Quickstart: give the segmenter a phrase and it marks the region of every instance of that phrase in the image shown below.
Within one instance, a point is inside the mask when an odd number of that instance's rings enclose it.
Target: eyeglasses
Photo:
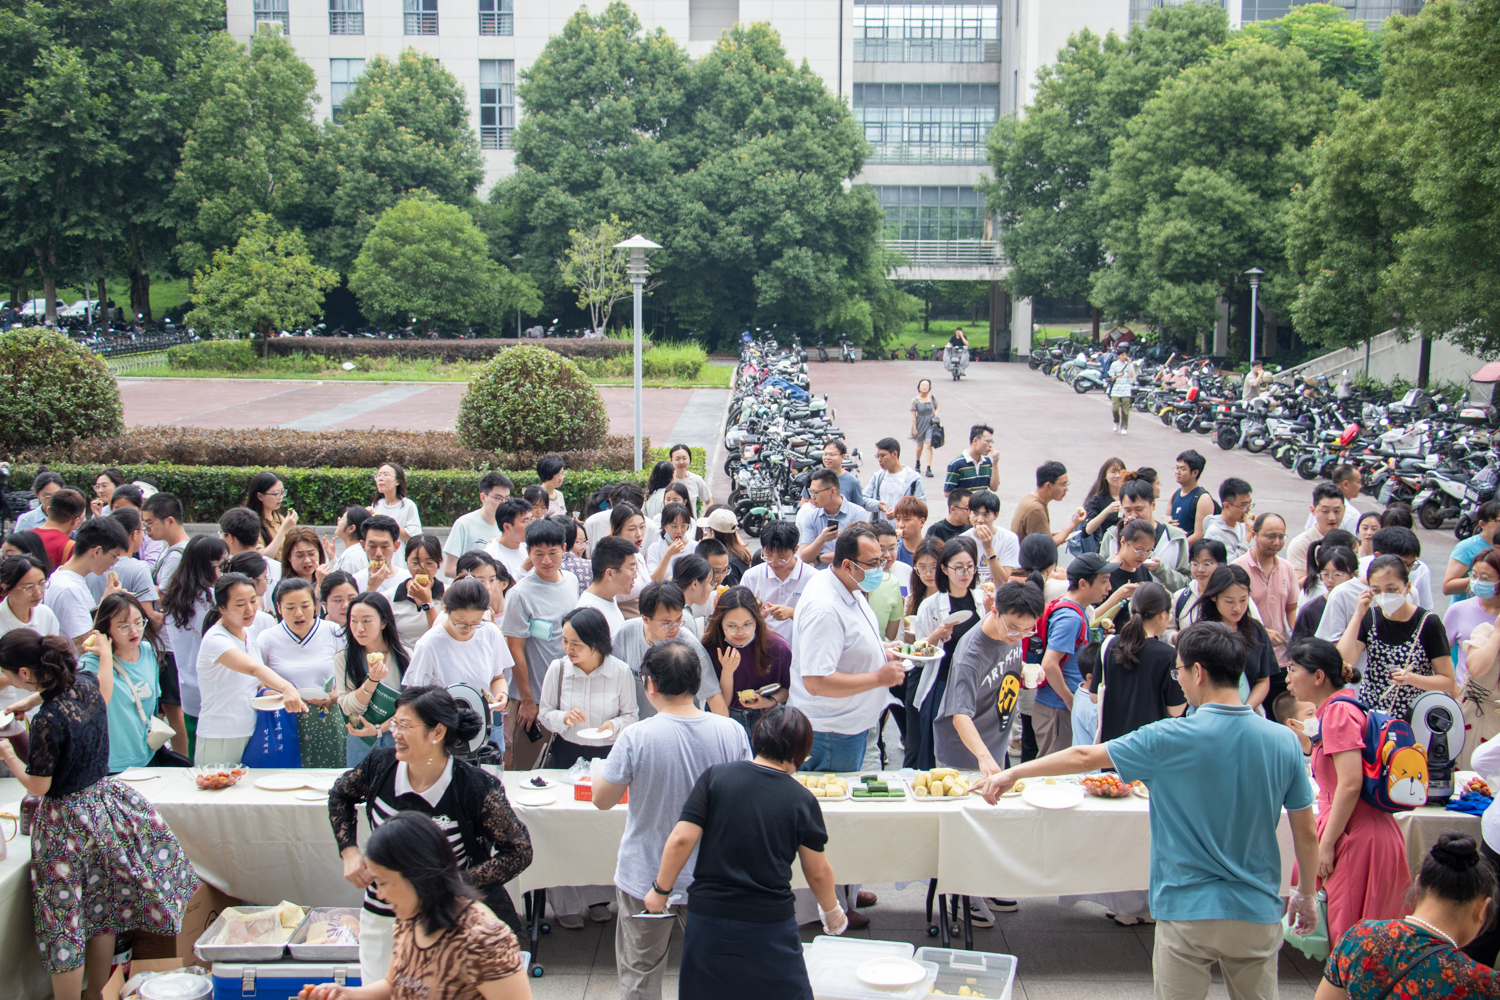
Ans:
[[[272,491],[265,491],[260,495],[270,498],[281,498],[285,496],[285,489]]]
[[[457,631],[470,632],[478,628],[483,623],[462,623],[455,621],[450,618],[448,623],[450,627]]]
[[[1035,626],[1021,631],[1013,628],[1007,623],[1002,620],[1001,624],[1004,633],[1007,639],[1013,642],[1036,635],[1036,630]]]
[[[951,576],[960,575],[958,576],[972,575],[976,572],[976,568],[971,565],[953,565],[946,568],[947,574]]]
[[[811,497],[817,497],[828,492],[837,490],[837,486],[833,486],[809,491]]]
[[[128,621],[130,622],[117,623],[117,626],[128,632],[134,632],[139,631],[143,632],[146,626],[144,621]]]
[[[878,559],[872,563],[867,563],[857,560],[849,560],[855,565],[866,571],[881,567],[881,560]]]
[[[1232,507],[1243,512],[1249,512],[1253,507],[1253,500],[1247,498],[1244,502],[1226,503],[1224,506]]]
[[[399,720],[395,720],[390,723],[390,728],[393,733],[404,734],[409,731],[422,729],[426,727],[419,723],[411,723]]]
[[[680,630],[683,625],[683,619],[680,617],[672,621],[665,622],[655,619],[651,619],[653,625],[658,629],[664,632],[670,633],[674,633]]]
[[[17,589],[24,593],[31,594],[42,594],[46,588],[46,580],[35,583],[19,585]]]
[[[959,512],[969,512],[971,508],[966,505],[964,506],[950,506],[950,511]]]
[[[724,631],[739,634],[746,634],[753,633],[757,627],[753,621],[752,622],[738,625],[727,623],[721,623]]]

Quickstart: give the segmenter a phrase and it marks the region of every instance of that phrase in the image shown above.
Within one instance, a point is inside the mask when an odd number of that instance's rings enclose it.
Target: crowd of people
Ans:
[[[1312,489],[1306,523],[1254,507],[1253,485],[1231,476],[1210,492],[1197,451],[1177,455],[1171,494],[1156,471],[1107,458],[1080,500],[1061,462],[1039,465],[1032,490],[1003,518],[993,428],[979,423],[941,474],[930,466],[937,403],[925,379],[911,407],[918,465],[903,467],[898,439],[876,441],[878,468],[866,483],[845,469],[846,445],[830,441],[795,518],[768,522],[753,553],[680,444],[641,482],[621,480],[568,511],[563,460],[547,455],[524,490],[494,471],[477,477],[477,505],[441,536],[427,531],[397,462],[375,469],[370,504],[350,506],[325,533],[300,523],[278,475],[261,472],[213,531],[189,530],[180,498],[103,468],[87,496],[48,471],[32,483],[39,502],[0,544],[0,710],[30,717],[29,740],[0,741],[0,761],[42,802],[47,821],[33,826],[38,943],[60,999],[93,988],[115,934],[171,928],[197,880],[150,802],[110,776],[132,768],[216,763],[346,768],[329,798],[333,833],[349,881],[364,890],[360,989],[323,988],[327,997],[450,996],[528,996],[517,945],[521,924],[504,886],[531,863],[532,844],[485,759],[512,770],[568,767],[592,777],[594,805],[609,810],[635,786],[613,885],[548,888],[558,927],[612,921],[623,996],[659,998],[673,921],[616,918],[671,911],[685,929],[680,991],[810,998],[796,926],[818,922],[830,933],[868,925],[875,894],[835,881],[817,800],[789,776],[798,769],[850,773],[891,764],[978,770],[989,801],[1026,777],[1111,769],[1151,788],[1152,891],[1099,897],[1120,925],[1155,922],[1158,996],[1203,997],[1216,961],[1233,997],[1274,996],[1283,911],[1277,823],[1288,812],[1299,865],[1288,917],[1300,929],[1323,919],[1335,949],[1324,988],[1367,997],[1371,966],[1446,939],[1453,953],[1423,952],[1408,977],[1437,962],[1500,996],[1491,971],[1500,939],[1469,919],[1495,892],[1492,842],[1445,838],[1419,873],[1414,911],[1401,828],[1360,796],[1367,713],[1409,717],[1417,694],[1434,689],[1461,699],[1474,737],[1461,763],[1500,771],[1492,697],[1500,667],[1499,501],[1480,509],[1481,533],[1458,547],[1436,585],[1405,507],[1360,511],[1357,470]],[[81,874],[127,840],[144,860],[100,885]],[[1020,902],[992,896],[969,903],[978,927]],[[268,729],[291,734],[292,758],[267,759]],[[747,968],[722,956],[749,943],[763,960]],[[914,664],[900,643],[927,643],[937,651]],[[114,840],[75,836],[104,824]],[[794,858],[809,888],[790,888]],[[360,809],[374,834],[358,843]]]

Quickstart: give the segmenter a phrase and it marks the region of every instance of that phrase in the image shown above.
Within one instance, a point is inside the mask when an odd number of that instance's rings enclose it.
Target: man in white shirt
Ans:
[[[1218,542],[1224,546],[1228,561],[1232,562],[1249,551],[1250,539],[1249,515],[1253,504],[1251,484],[1242,479],[1231,477],[1222,482],[1219,490],[1222,513],[1207,516],[1204,523],[1204,537]]]
[[[1381,528],[1372,538],[1373,556],[1360,558],[1358,574],[1354,578],[1338,585],[1328,595],[1324,613],[1316,633],[1317,637],[1336,643],[1341,637],[1356,609],[1360,594],[1369,588],[1364,578],[1373,559],[1382,555],[1396,555],[1406,564],[1413,598],[1418,607],[1431,610],[1434,605],[1430,569],[1420,559],[1420,541],[1411,529],[1399,527]],[[1361,670],[1366,666],[1363,652],[1355,666]]]
[[[457,558],[472,549],[482,549],[500,533],[495,521],[495,514],[500,504],[511,498],[513,486],[509,478],[498,472],[485,473],[479,482],[480,508],[456,519],[444,543],[443,575],[451,580],[457,573]]]
[[[400,584],[412,575],[396,551],[401,525],[388,515],[372,515],[361,524],[363,546],[369,561],[367,569],[355,574],[356,585],[361,592],[373,590],[392,601]]]
[[[183,510],[180,499],[171,493],[159,492],[145,500],[141,517],[143,530],[151,537],[165,546],[151,571],[152,580],[159,594],[170,582],[180,563],[189,538],[182,523]],[[159,702],[167,719],[177,735],[172,738],[172,749],[186,756],[189,749],[186,725],[181,706],[180,686],[170,628],[160,628],[158,638],[163,651],[160,661],[161,697]]]
[[[816,571],[798,557],[798,531],[791,522],[773,521],[762,529],[760,537],[762,562],[749,568],[741,577],[741,585],[747,587],[761,603],[761,611],[767,625],[790,643],[793,635],[795,609],[804,588]]]
[[[628,596],[634,588],[638,567],[638,551],[635,545],[626,539],[617,537],[608,537],[600,540],[591,560],[592,584],[579,594],[578,607],[593,607],[603,614],[609,624],[612,639],[625,624],[625,618],[617,603],[620,598]]]
[[[1306,562],[1309,549],[1321,541],[1328,532],[1339,527],[1344,517],[1345,501],[1339,489],[1331,483],[1320,483],[1314,488],[1310,508],[1313,524],[1289,542],[1284,558],[1291,566],[1300,588],[1306,578]]]
[[[902,466],[899,458],[900,444],[895,438],[887,437],[876,442],[876,455],[880,468],[872,477],[869,485],[864,492],[866,509],[873,514],[878,513],[888,520],[892,517],[895,504],[902,496],[914,496],[925,501],[926,495],[922,476],[914,470]]]
[[[484,550],[502,563],[517,583],[531,571],[524,538],[532,507],[524,499],[512,498],[499,505],[494,514],[496,526],[500,529],[500,535],[488,543]]]
[[[336,539],[344,544],[344,548],[333,561],[332,569],[352,575],[368,568],[368,560],[360,540],[360,525],[372,514],[367,508],[360,506],[351,506],[345,510],[338,520],[333,534]]]
[[[707,483],[702,477],[690,471],[691,451],[688,445],[679,443],[672,446],[669,452],[669,458],[674,468],[674,479],[687,485],[691,493],[695,518],[701,515],[703,508],[712,503],[712,495]]]
[[[261,550],[261,519],[257,513],[245,507],[235,507],[224,512],[218,522],[222,539],[225,543],[230,558],[242,552],[253,552],[263,556],[267,564],[267,579],[270,587],[274,587],[281,574],[281,562]]]
[[[81,644],[85,636],[93,630],[93,611],[97,603],[84,578],[92,574],[105,574],[128,549],[129,539],[127,531],[119,521],[109,517],[96,517],[84,523],[77,531],[72,556],[51,575],[43,601],[56,616],[66,637],[72,642],[76,654],[81,655],[85,652]],[[104,596],[125,590],[116,583],[106,584]]]
[[[1343,517],[1338,526],[1355,535],[1362,512],[1355,505],[1354,501],[1359,498],[1362,488],[1362,473],[1356,466],[1341,463],[1332,470],[1332,482],[1339,490],[1345,501]],[[1315,512],[1308,517],[1306,528],[1312,528],[1316,520]]]
[[[979,549],[979,572],[981,581],[1003,583],[1008,580],[1010,571],[1020,565],[1019,538],[1015,533],[997,523],[1000,505],[998,496],[989,490],[980,490],[970,496],[970,514],[972,526],[957,537],[972,537]]]
[[[126,554],[120,557],[112,567],[122,589],[136,597],[141,604],[147,618],[159,631],[162,627],[164,615],[156,609],[158,590],[153,581],[150,567],[142,560]],[[142,535],[139,512],[130,506],[111,511],[107,516],[120,522],[127,532],[129,539],[127,553],[137,550]],[[101,601],[109,582],[105,575],[98,574],[87,576],[86,581],[97,602]]]
[[[842,531],[855,522],[869,521],[869,512],[844,498],[840,490],[839,476],[830,469],[821,468],[814,473],[809,484],[810,507],[815,509],[804,522],[800,516],[802,548],[799,555],[803,561],[820,569],[826,568],[833,563],[835,542]]]

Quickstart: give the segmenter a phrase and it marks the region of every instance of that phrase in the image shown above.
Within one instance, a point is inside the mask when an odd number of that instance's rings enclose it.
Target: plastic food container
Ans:
[[[282,958],[286,947],[286,940],[276,944],[243,944],[229,945],[208,943],[216,941],[229,922],[222,912],[209,926],[194,945],[194,953],[200,960],[213,963],[228,961],[257,962],[274,961]],[[240,914],[254,913],[262,911],[277,912],[280,906],[240,906],[231,908]]]
[[[306,942],[315,927],[319,924],[338,920],[342,917],[353,917],[356,939],[360,912],[358,908],[318,908],[310,910],[302,923],[293,934],[288,944],[288,949],[295,960],[302,961],[333,962],[359,961],[359,944],[318,944],[310,944]]]
[[[146,979],[137,990],[140,1000],[206,1000],[213,995],[213,984],[208,976],[182,972],[169,972]]]
[[[325,983],[356,987],[361,985],[359,964],[318,964],[291,962],[279,962],[267,964],[216,964],[212,971],[214,1000],[294,1000],[304,986]]]
[[[929,992],[926,997],[952,997],[962,995],[960,989],[966,987],[973,996],[981,996],[987,1000],[1011,1000],[1017,964],[1016,956],[930,947],[923,947],[916,952],[916,960],[934,963],[939,971],[931,990],[942,990],[941,994]]]
[[[865,962],[873,958],[894,957],[909,959],[913,957],[913,947],[910,943],[824,936],[817,937],[804,948],[804,957],[815,1000],[920,1000],[927,997],[939,968],[931,962],[923,962],[929,974],[923,981],[905,989],[882,989],[863,984],[856,975],[856,970]]]

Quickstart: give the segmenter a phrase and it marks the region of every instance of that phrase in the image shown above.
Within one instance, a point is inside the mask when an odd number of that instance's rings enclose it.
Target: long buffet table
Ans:
[[[828,857],[840,883],[881,883],[937,877],[943,891],[972,895],[1035,896],[1068,895],[1146,889],[1149,884],[1149,804],[1136,797],[1115,800],[1087,797],[1082,805],[1062,812],[1036,809],[1017,798],[1005,798],[992,807],[976,797],[946,800],[909,797],[903,800],[822,802],[829,837]],[[361,893],[345,881],[328,820],[326,800],[305,801],[292,792],[260,790],[252,782],[267,771],[252,771],[237,785],[221,791],[200,791],[188,770],[162,769],[155,778],[134,785],[166,819],[205,882],[246,902],[270,904],[286,899],[305,905],[357,905]],[[537,772],[555,780],[561,771],[507,773],[502,776],[517,815],[530,831],[535,860],[511,887],[512,895],[554,885],[611,884],[628,804],[605,811],[573,798],[573,788],[559,783],[548,805],[526,805],[514,800]],[[32,943],[27,839],[18,836],[0,869],[0,981],[33,985],[21,996],[51,996]],[[1426,807],[1399,815],[1413,869],[1440,833],[1455,828],[1479,837],[1479,817]],[[18,783],[0,785],[0,812],[16,812]],[[1284,884],[1288,883],[1293,857],[1286,819],[1281,826]],[[308,772],[308,776],[337,775],[338,771]]]

